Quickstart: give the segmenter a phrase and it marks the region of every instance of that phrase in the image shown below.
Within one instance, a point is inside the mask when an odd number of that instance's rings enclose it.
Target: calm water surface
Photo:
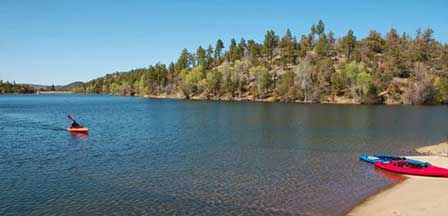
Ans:
[[[446,123],[448,112],[447,106],[379,106],[311,105],[269,103],[250,103],[162,100],[108,96],[62,95],[0,96],[0,215],[286,215],[342,215],[361,200],[396,181],[393,177],[378,172],[370,165],[358,161],[358,154],[383,152],[399,154],[414,154],[414,147],[436,143],[446,138],[448,134]],[[80,123],[88,126],[91,130],[88,136],[73,135],[65,130],[69,122],[65,117],[70,112]]]

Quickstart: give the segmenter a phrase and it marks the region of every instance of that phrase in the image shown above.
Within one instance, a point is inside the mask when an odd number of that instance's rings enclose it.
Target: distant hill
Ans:
[[[79,81],[75,82],[73,82],[66,85],[47,85],[31,84],[24,84],[30,86],[37,91],[37,90],[44,91],[71,91],[72,89],[81,85],[84,84],[83,82]],[[54,86],[54,88],[52,87]]]

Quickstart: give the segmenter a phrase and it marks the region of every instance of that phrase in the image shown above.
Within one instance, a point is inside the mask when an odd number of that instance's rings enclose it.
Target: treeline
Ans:
[[[264,100],[296,102],[371,103],[438,104],[448,104],[448,45],[435,40],[432,29],[418,30],[413,38],[406,33],[400,34],[393,28],[384,36],[372,30],[367,37],[359,40],[351,29],[344,37],[338,38],[331,31],[327,32],[323,21],[312,26],[310,32],[297,38],[289,30],[281,37],[271,30],[266,32],[263,43],[242,38],[238,41],[232,38],[226,49],[223,41],[219,39],[214,46],[210,45],[205,48],[201,46],[194,52],[183,49],[177,61],[167,65],[158,63],[147,68],[132,70],[128,72],[114,73],[79,85],[73,89],[75,92],[146,96],[166,96],[190,98],[241,100]]]
[[[22,94],[31,93],[35,93],[35,89],[32,86],[24,84],[16,84],[14,81],[13,83],[7,82],[3,82],[1,79],[0,81],[0,94],[9,94],[18,93]]]

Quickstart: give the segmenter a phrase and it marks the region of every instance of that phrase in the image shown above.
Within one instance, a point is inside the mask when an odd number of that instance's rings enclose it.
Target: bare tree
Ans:
[[[420,62],[416,62],[414,65],[414,70],[415,76],[414,80],[410,82],[409,86],[403,96],[404,98],[404,102],[410,104],[418,104],[431,103],[434,95],[433,87],[433,83],[434,75],[427,69],[426,65]]]
[[[308,93],[310,88],[312,84],[312,80],[311,76],[313,71],[313,67],[310,62],[306,57],[301,63],[296,66],[295,66],[293,70],[296,76],[295,84],[301,88],[303,90],[304,94],[304,101],[307,102],[308,100]]]

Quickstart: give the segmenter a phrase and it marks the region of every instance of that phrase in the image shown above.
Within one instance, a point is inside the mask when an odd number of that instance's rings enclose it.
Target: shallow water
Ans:
[[[433,144],[445,139],[448,134],[446,123],[448,112],[447,106],[373,106],[284,104],[278,103],[218,102],[146,99],[129,97],[86,95],[9,95],[0,97],[0,215],[238,215],[342,215],[361,200],[385,186],[396,182],[397,178],[374,170],[371,165],[358,161],[359,153],[374,153],[415,154],[413,149],[418,146]],[[71,134],[65,130],[69,123],[65,116],[69,113],[90,128],[90,135],[84,136]]]

